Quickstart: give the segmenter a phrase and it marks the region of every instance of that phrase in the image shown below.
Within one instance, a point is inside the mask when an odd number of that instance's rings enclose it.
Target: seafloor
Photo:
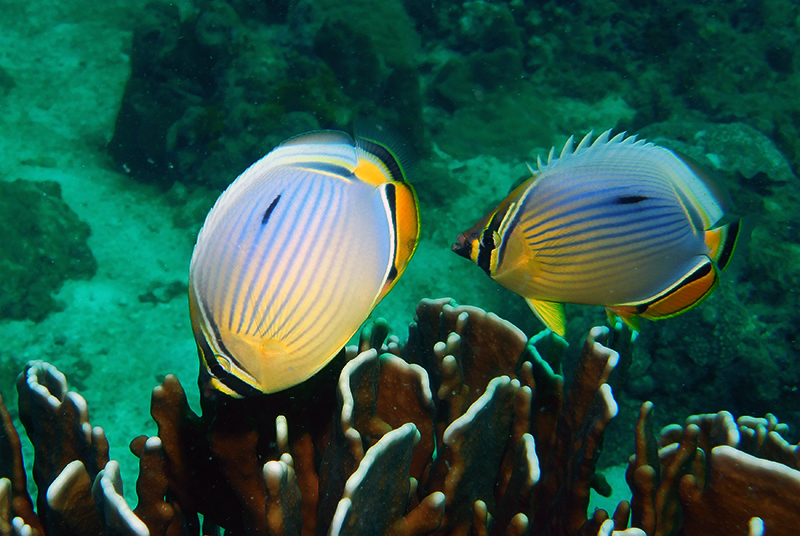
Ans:
[[[185,293],[189,261],[197,232],[216,195],[250,163],[285,137],[313,128],[349,128],[354,116],[371,116],[390,125],[413,146],[420,159],[412,178],[420,197],[422,239],[407,272],[373,315],[386,317],[401,340],[419,298],[449,296],[507,317],[531,336],[542,328],[518,297],[498,287],[477,268],[449,251],[454,238],[478,219],[528,173],[525,165],[575,133],[629,130],[685,152],[717,171],[731,192],[740,214],[758,215],[750,243],[716,293],[699,308],[678,318],[645,324],[626,376],[615,381],[622,414],[609,430],[602,465],[621,464],[631,450],[633,419],[642,400],[654,400],[660,425],[691,415],[728,409],[737,415],[773,413],[793,426],[800,424],[797,289],[800,284],[800,234],[797,227],[800,156],[800,9],[794,2],[602,2],[440,1],[186,1],[147,6],[147,1],[0,0],[0,181],[57,181],[64,202],[90,230],[87,242],[96,266],[40,287],[50,252],[31,256],[25,237],[41,231],[16,225],[25,209],[23,197],[1,199],[7,228],[0,229],[0,267],[16,275],[0,285],[5,295],[0,312],[0,393],[12,399],[14,377],[27,360],[42,359],[56,364],[89,403],[91,423],[104,427],[125,475],[135,475],[137,462],[127,447],[133,436],[156,433],[149,412],[150,391],[168,373],[175,373],[187,387],[196,382],[198,366]],[[575,349],[590,326],[606,321],[603,309],[569,306],[569,339]],[[42,300],[28,299],[35,286]],[[38,258],[26,267],[21,258]]]

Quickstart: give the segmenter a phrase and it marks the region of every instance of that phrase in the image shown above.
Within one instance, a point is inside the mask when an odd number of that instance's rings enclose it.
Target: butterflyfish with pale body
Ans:
[[[563,303],[605,306],[610,317],[617,316],[638,332],[640,317],[655,320],[675,316],[696,306],[718,286],[720,270],[727,266],[740,235],[740,220],[725,217],[731,203],[725,190],[695,161],[664,148],[620,133],[609,140],[609,130],[592,142],[590,133],[575,148],[571,137],[557,159],[551,151],[546,165],[539,161],[537,170],[473,228],[461,234],[451,249],[472,261],[503,286],[522,296],[537,316],[552,331],[564,337],[566,326]]]
[[[276,392],[304,382],[332,360],[402,275],[418,243],[418,203],[413,187],[407,182],[403,164],[389,144],[336,131],[316,131],[288,139],[240,175],[217,200],[198,235],[191,262],[189,280],[190,315],[201,362],[201,380],[208,394],[219,392],[236,397]]]

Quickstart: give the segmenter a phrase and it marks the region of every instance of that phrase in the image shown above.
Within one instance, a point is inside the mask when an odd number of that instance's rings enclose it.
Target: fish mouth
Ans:
[[[467,259],[471,260],[472,242],[468,238],[465,233],[460,234],[455,243],[451,247],[452,251],[457,254]]]

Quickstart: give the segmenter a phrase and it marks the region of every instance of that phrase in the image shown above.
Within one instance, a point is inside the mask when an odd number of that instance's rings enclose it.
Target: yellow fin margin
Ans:
[[[380,301],[393,287],[406,268],[417,247],[419,236],[419,214],[417,197],[413,188],[410,184],[405,182],[394,181],[385,185],[385,188],[393,188],[394,192],[395,250],[393,263],[394,267],[377,299],[376,303]]]
[[[565,337],[566,333],[566,319],[563,304],[559,303],[525,298],[525,301],[535,314],[545,325],[549,329],[561,337]]]

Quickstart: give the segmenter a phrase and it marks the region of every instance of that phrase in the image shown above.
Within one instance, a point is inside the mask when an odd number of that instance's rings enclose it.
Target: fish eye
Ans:
[[[232,369],[232,366],[229,358],[225,356],[219,354],[215,354],[216,361],[219,365],[225,372],[230,373]]]
[[[495,242],[495,233],[487,229],[481,235],[480,243],[482,247],[486,248],[491,249],[495,248],[496,243]]]

